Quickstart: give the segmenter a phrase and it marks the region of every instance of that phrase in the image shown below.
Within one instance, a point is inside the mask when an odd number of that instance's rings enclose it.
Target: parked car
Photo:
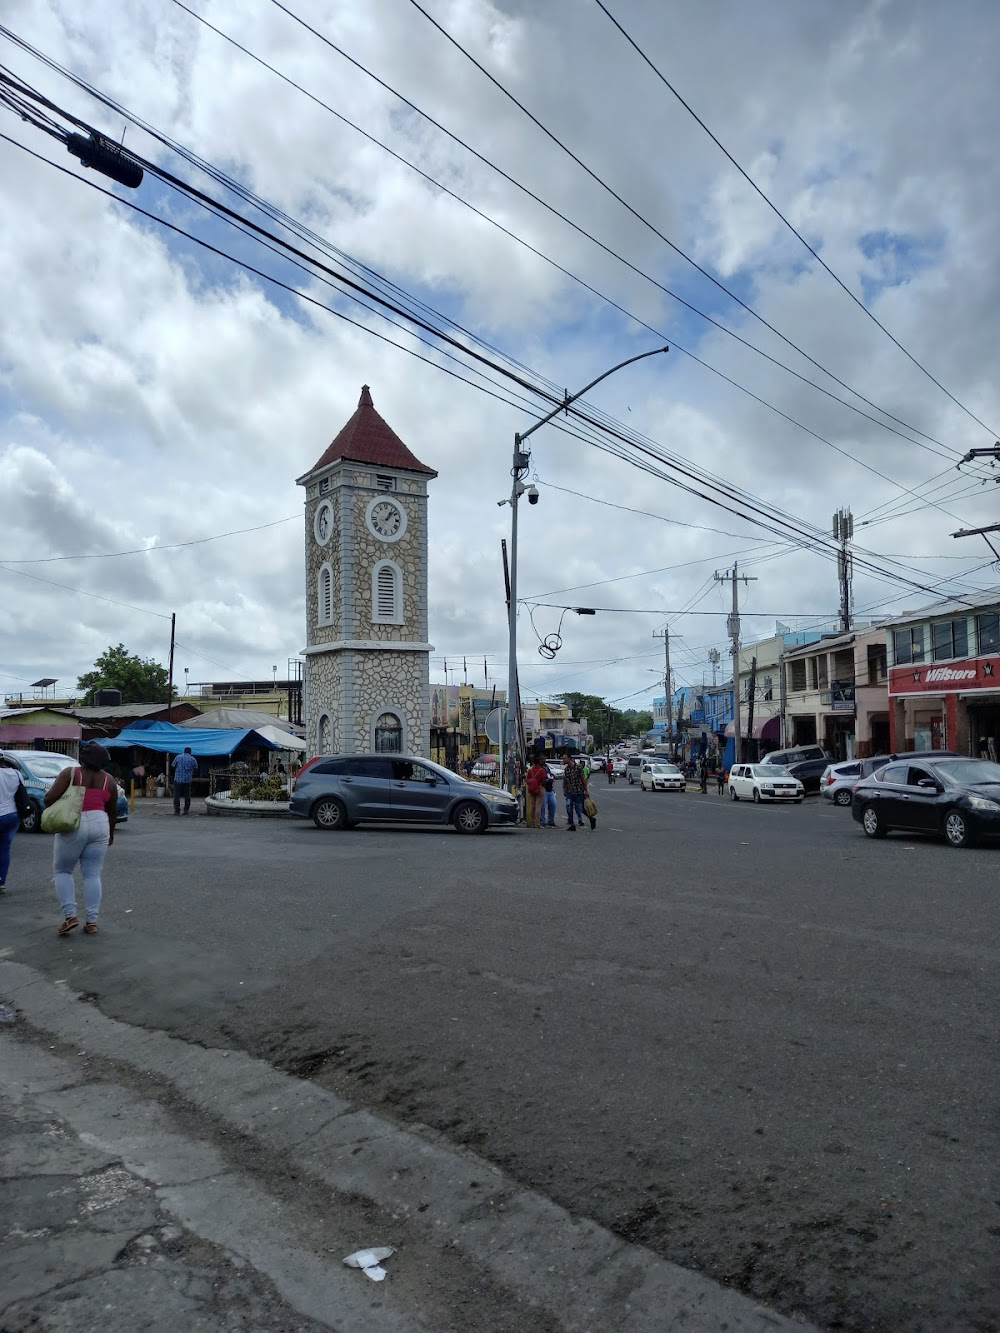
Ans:
[[[22,832],[41,832],[41,815],[44,808],[44,796],[60,772],[78,762],[70,756],[46,751],[2,750],[4,757],[12,761],[18,769],[26,790],[31,808],[22,818],[20,826]],[[116,819],[118,823],[128,822],[129,803],[120,785],[116,784],[118,793]]]
[[[466,780],[428,759],[380,754],[348,756],[327,756],[313,762],[295,776],[289,808],[293,816],[312,819],[318,828],[331,831],[344,829],[362,821],[385,821],[453,825],[461,833],[482,833],[492,826],[517,824],[518,802],[510,792],[484,783]]]
[[[786,772],[801,782],[807,795],[819,793],[822,776],[828,766],[829,760],[827,757],[794,762],[784,766]],[[769,764],[764,767],[775,767]]]
[[[563,778],[565,770],[565,764],[560,760],[547,760],[546,766],[552,778],[558,780]]]
[[[643,761],[640,771],[640,786],[642,790],[677,790],[682,792],[686,790],[686,779],[679,767],[675,764],[654,759]]]
[[[870,776],[895,759],[961,757],[957,752],[940,750],[908,752],[904,756],[880,755],[829,765],[821,777],[821,794],[835,801],[837,805],[850,806],[854,788],[859,781]]]
[[[851,812],[869,838],[878,839],[895,830],[943,836],[952,847],[966,847],[979,840],[1000,838],[1000,764],[990,761],[951,755],[943,757],[940,752],[914,760],[910,755],[894,760],[855,786]]]
[[[814,760],[823,760],[830,761],[833,757],[819,745],[811,745],[791,748],[772,752],[765,755],[759,762],[765,765],[774,764],[786,767],[799,762]]]
[[[732,800],[751,799],[756,803],[771,801],[793,801],[801,804],[805,793],[803,784],[786,769],[776,765],[754,764],[737,764],[732,767],[729,776],[729,792]]]

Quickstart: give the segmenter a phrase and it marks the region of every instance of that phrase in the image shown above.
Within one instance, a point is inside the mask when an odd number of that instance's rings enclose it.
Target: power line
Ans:
[[[315,238],[323,247],[336,253],[341,256],[349,262],[353,263],[355,268],[360,268],[367,275],[373,276],[396,293],[401,293],[403,299],[407,300],[434,315],[440,321],[442,317],[422,302],[414,302],[402,289],[382,278],[372,270],[363,265],[358,264],[357,261],[351,261],[349,256],[345,256],[342,252],[331,246],[321,238],[316,238],[316,234],[305,228],[287,215],[276,209],[234,181],[216,168],[194,155],[171,139],[153,128],[132,113],[104,95],[94,88],[84,80],[66,70],[48,57],[33,48],[15,35],[10,33],[0,25],[0,31],[4,32],[19,45],[51,68],[55,69],[83,89],[88,92],[103,104],[113,108],[120,114],[124,115],[129,119],[138,124],[159,141],[170,147],[177,152],[193,165],[197,165],[200,169],[205,171],[218,182],[233,190],[248,202],[252,202],[273,217],[282,221],[284,225],[290,226],[299,234],[306,235],[311,239]],[[908,494],[908,489],[893,480],[877,469],[857,458],[848,451],[834,444],[810,429],[802,425],[773,405],[767,402],[727,377],[697,357],[692,354],[688,353],[694,359],[739,388],[753,398],[793,423],[797,425],[815,438],[876,475],[890,484],[898,487]],[[147,170],[151,170],[173,188],[183,190],[192,196],[201,206],[217,212],[221,211],[223,217],[239,230],[245,231],[245,227],[237,219],[241,216],[225,209],[225,206],[217,205],[215,201],[186,186],[168,173],[164,173],[149,163],[145,163]],[[273,248],[259,238],[263,235],[272,236],[272,233],[267,232],[251,223],[245,225],[252,228],[256,234],[255,239],[266,248]],[[467,330],[463,329],[461,331],[478,343],[492,351],[497,352],[491,345],[478,338]],[[275,237],[272,238],[285,249],[289,250],[293,253],[301,256],[302,252]],[[349,291],[343,294],[349,295],[350,299],[357,301],[365,308],[371,310],[371,306],[354,294],[354,291]],[[321,268],[324,273],[332,273],[330,270],[310,257],[302,256],[309,263]],[[507,357],[508,362],[522,369],[528,369],[523,364]],[[319,276],[321,281],[329,283],[329,278],[313,273],[312,269],[306,269],[314,277]],[[457,359],[450,354],[437,348],[438,353],[453,360]],[[414,319],[409,311],[400,311],[404,318]],[[414,321],[421,327],[427,328],[426,322],[418,319]],[[383,301],[381,303],[391,309],[398,309],[391,303]],[[606,421],[611,419],[598,411],[597,415]],[[286,256],[286,262],[291,262],[297,267],[303,267],[294,260],[288,261]],[[70,117],[77,124],[84,127],[85,123]],[[519,377],[514,377],[520,385],[526,383]],[[189,12],[180,0],[174,0],[184,9]],[[957,515],[948,513],[948,516],[960,521]],[[551,381],[541,381],[547,384],[550,388],[554,387]],[[49,106],[55,106],[46,99],[41,99]],[[482,372],[473,367],[473,373],[481,374]],[[397,327],[402,327],[393,320],[388,320]],[[338,281],[342,281],[342,275],[335,275]],[[467,353],[468,349],[460,345],[462,351]],[[350,284],[357,290],[362,290],[355,284]],[[542,379],[534,372],[528,372],[536,375],[535,379]],[[383,311],[375,313],[381,313],[383,318],[387,318]],[[444,336],[436,329],[437,336]],[[539,391],[532,385],[534,393]],[[451,322],[453,327],[460,327]],[[454,346],[454,339],[449,339]],[[250,269],[257,274],[258,270]],[[920,441],[909,441],[914,444]],[[380,300],[377,296],[372,299]],[[241,51],[246,49],[240,46]],[[504,353],[498,353],[501,357]],[[463,379],[462,375],[457,378]],[[272,69],[271,65],[266,67]],[[214,26],[209,24],[207,26]],[[422,339],[418,340],[427,341]]]
[[[296,520],[301,520],[301,514],[296,514],[285,518],[254,526],[186,541],[149,547],[135,548],[115,552],[89,553],[20,559],[9,557],[0,557],[0,563],[8,565],[40,564],[92,559],[112,559],[140,554],[149,554],[209,543],[237,535],[242,535],[264,530]]]
[[[788,346],[839,385],[874,409],[899,422],[896,418],[841,379],[768,321],[752,307],[683,250],[620,194],[536,116],[497,78],[482,64],[416,0],[409,0],[413,7],[551,141],[630,214],[717,288]],[[278,8],[295,17],[279,0],[271,0]],[[989,430],[979,419],[974,417],[978,424]]]
[[[922,448],[929,448],[841,397],[755,345],[684,298],[595,236],[511,175],[386,82],[316,28],[276,0],[271,2],[302,27],[420,117],[522,193],[614,259],[688,310],[749,350],[815,390],[875,424]],[[534,247],[392,150],[387,149],[396,158],[412,168],[433,184],[567,276],[631,319],[661,336],[666,336]],[[825,443],[823,438],[670,338],[671,345],[732,385]],[[928,451],[958,457],[961,452],[874,404],[869,405],[905,429],[940,447]],[[296,88],[300,87],[189,8],[179,0],[173,2]],[[359,128],[312,94],[300,88],[311,99],[354,128]],[[384,149],[382,142],[362,130],[358,131]]]
[[[602,0],[595,0],[596,4],[650,69],[711,139],[734,167],[785,226],[801,243],[816,261],[848,296],[919,370],[958,407],[995,439],[997,434],[956,397],[901,343],[873,312],[842,280],[734,157],[697,113],[609,10]]]
[[[246,220],[229,208],[142,158],[135,156],[133,160],[161,179],[219,213],[224,219],[235,224],[244,224],[255,232],[255,238],[266,237],[294,255],[348,286],[352,292],[361,292],[379,305],[392,311],[476,361],[550,403],[561,401],[551,393],[533,384],[521,375],[497,364],[488,357],[469,348],[451,336],[376,293],[372,292],[259,226]],[[731,487],[724,487],[702,472],[700,479],[697,471],[668,455],[664,450],[625,427],[609,425],[605,414],[597,413],[597,419],[586,411],[578,401],[569,410],[573,416],[605,435],[664,463],[674,472],[698,480],[708,489],[732,497],[756,514],[770,519],[763,523],[761,517],[750,520],[785,539],[772,525],[775,520],[795,534],[806,548],[824,552],[829,556],[832,549],[828,538],[812,525],[812,532],[806,532],[800,521],[792,519],[774,506],[769,506],[771,513],[759,506],[764,502],[751,503]],[[483,387],[383,335],[316,299],[291,287],[287,284],[170,222],[107,190],[36,153],[17,141],[1,136],[33,156],[65,174],[82,180],[93,188],[180,235],[186,236],[205,249],[227,259],[248,271],[312,304],[329,311],[337,317],[414,356],[477,388]],[[629,454],[622,454],[621,449],[583,435],[586,441],[608,452],[614,453],[633,464],[641,466],[655,475],[663,476],[675,485],[745,519],[745,515],[702,490],[696,490],[644,463],[639,463]],[[908,583],[912,586],[926,591],[925,586],[897,575],[895,581]],[[859,556],[858,563],[872,570],[876,568]],[[50,107],[59,110],[54,104],[42,99]],[[495,397],[502,397],[487,389],[483,389]],[[86,126],[74,117],[74,122]],[[474,373],[483,374],[477,367]],[[420,341],[427,341],[416,334]]]

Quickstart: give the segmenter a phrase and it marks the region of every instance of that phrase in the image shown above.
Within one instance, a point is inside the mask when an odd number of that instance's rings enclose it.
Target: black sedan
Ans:
[[[806,795],[819,793],[822,776],[831,763],[828,758],[799,761],[785,767],[785,771],[802,783]]]
[[[854,788],[852,814],[869,838],[881,838],[893,830],[942,836],[954,847],[968,846],[980,839],[1000,838],[1000,764],[979,759],[955,757],[923,758],[918,762],[900,757],[861,782]]]

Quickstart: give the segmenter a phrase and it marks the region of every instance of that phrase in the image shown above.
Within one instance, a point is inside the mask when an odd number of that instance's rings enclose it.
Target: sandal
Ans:
[[[65,919],[63,923],[58,927],[57,933],[60,937],[68,934],[79,926],[79,920],[77,916],[72,916]]]
[[[92,935],[98,933],[98,928],[96,922],[88,922],[84,925],[83,934]]]

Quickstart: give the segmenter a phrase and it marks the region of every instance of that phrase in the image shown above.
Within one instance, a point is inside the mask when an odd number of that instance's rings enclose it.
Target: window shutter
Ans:
[[[384,565],[378,570],[377,585],[377,616],[380,621],[393,621],[398,619],[397,610],[396,584],[392,566]]]
[[[319,617],[321,623],[328,624],[332,622],[332,576],[329,568],[325,568],[321,571],[320,578],[319,601]]]

